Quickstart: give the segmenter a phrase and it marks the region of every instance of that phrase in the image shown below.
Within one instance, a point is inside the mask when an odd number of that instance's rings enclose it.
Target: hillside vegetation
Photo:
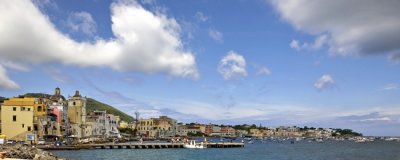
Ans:
[[[128,122],[132,122],[134,119],[134,118],[119,110],[107,104],[103,103],[91,98],[87,98],[87,112],[91,112],[95,110],[99,110],[102,111],[106,110],[108,114],[109,113],[118,116],[120,116],[121,120]]]

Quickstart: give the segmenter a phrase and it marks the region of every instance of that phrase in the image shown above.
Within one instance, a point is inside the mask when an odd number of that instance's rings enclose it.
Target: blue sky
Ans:
[[[72,95],[75,90],[80,90],[82,94],[112,105],[129,114],[139,111],[143,118],[166,115],[184,122],[221,123],[235,124],[250,123],[262,124],[266,126],[285,126],[292,125],[303,126],[351,128],[367,135],[400,135],[400,65],[400,14],[398,10],[400,3],[395,1],[333,1],[281,0],[225,1],[205,0],[201,1],[153,0],[131,1],[124,0],[114,1],[45,0],[17,1],[6,0],[0,2],[0,54],[0,96],[11,97],[28,92],[53,93],[54,87],[60,87],[64,96]]]

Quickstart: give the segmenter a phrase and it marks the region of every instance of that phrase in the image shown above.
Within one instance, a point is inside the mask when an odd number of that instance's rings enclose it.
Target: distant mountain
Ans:
[[[87,104],[86,102],[87,109],[86,107],[87,113],[91,112],[95,110],[99,110],[102,111],[106,110],[107,112],[116,116],[120,116],[121,120],[128,122],[130,122],[134,121],[134,118],[123,112],[109,105],[96,100],[91,98],[87,98]],[[51,96],[52,95],[41,93],[27,93],[23,95],[19,95],[18,97],[26,97],[45,98],[50,98]],[[4,97],[0,97],[0,102],[1,102]]]

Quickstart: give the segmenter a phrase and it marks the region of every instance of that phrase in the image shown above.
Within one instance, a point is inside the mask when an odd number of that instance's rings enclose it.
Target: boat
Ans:
[[[185,148],[194,149],[200,149],[207,148],[207,147],[203,142],[199,143],[195,143],[197,142],[195,140],[191,140],[191,141],[188,142],[190,143],[186,143],[182,146]]]
[[[323,139],[322,138],[318,138],[317,137],[316,142],[323,142]]]

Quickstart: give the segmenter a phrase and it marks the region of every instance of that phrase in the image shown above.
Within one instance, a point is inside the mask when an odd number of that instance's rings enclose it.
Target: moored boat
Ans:
[[[207,148],[206,144],[202,143],[204,142],[198,143],[197,144],[195,140],[190,140],[192,141],[188,141],[190,142],[183,145],[184,148],[195,149],[202,149]]]

